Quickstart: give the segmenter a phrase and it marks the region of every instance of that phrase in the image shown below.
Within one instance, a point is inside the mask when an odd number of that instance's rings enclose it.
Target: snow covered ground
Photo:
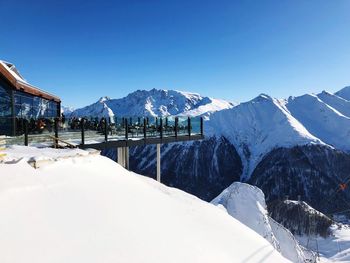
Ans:
[[[225,209],[229,214],[255,231],[271,243],[277,250],[281,252],[283,256],[295,263],[311,262],[315,262],[315,257],[311,251],[307,251],[301,247],[294,237],[291,232],[268,216],[267,208],[263,192],[258,187],[243,183],[236,182],[226,189],[216,198],[211,202],[214,204]]]
[[[174,188],[167,187],[152,180],[127,171],[116,163],[104,157],[79,151],[16,147],[6,151],[5,163],[0,163],[0,263],[23,262],[153,262],[288,262],[268,241],[221,209]],[[47,160],[51,161],[37,170],[28,164],[28,160]]]
[[[350,230],[349,226],[343,225],[340,227],[336,225],[331,226],[332,231],[332,235],[327,238],[317,237],[317,239],[310,239],[306,236],[296,236],[300,243],[305,246],[309,246],[311,249],[316,250],[318,245],[318,249],[320,256],[320,262],[350,262]]]

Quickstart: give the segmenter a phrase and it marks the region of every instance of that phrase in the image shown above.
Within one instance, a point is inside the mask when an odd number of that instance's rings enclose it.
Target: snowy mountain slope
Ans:
[[[101,156],[93,156],[77,157],[74,151],[70,157],[71,150],[38,149],[18,147],[9,151],[10,164],[0,164],[0,261],[5,263],[28,262],[101,262],[185,262],[288,262],[271,244],[255,232],[213,205],[209,204],[179,190],[167,187],[154,181],[127,171],[113,161]],[[28,165],[27,160],[32,159],[40,160],[47,155],[54,157],[55,153],[67,157],[48,164],[39,169],[35,169]],[[27,153],[23,159],[23,150]]]
[[[348,101],[345,99],[336,95],[330,93],[326,91],[322,91],[322,93],[317,94],[317,96],[318,98],[329,106],[336,110],[342,114],[348,117],[350,117],[350,101]]]
[[[348,225],[343,225],[339,227],[338,225],[334,225],[330,228],[332,235],[326,238],[318,236],[310,241],[308,237],[304,235],[302,236],[296,236],[296,239],[306,247],[309,241],[309,247],[313,249],[318,251],[320,255],[320,262],[350,262],[350,229]],[[317,240],[317,243],[314,241]]]
[[[309,259],[309,255],[304,253],[301,247],[290,232],[285,228],[270,218],[268,215],[263,192],[256,187],[246,184],[236,182],[226,189],[216,198],[211,202],[215,205],[222,207],[232,216],[252,229],[269,241],[277,250],[281,251],[282,255],[293,262],[300,263],[304,262]],[[314,262],[316,258],[312,258],[311,261]]]
[[[205,123],[205,130],[207,135],[221,135],[226,137],[234,144],[240,155],[243,161],[245,169],[243,174],[243,178],[247,179],[264,155],[276,147],[290,147],[296,145],[303,145],[311,143],[316,143],[323,144],[320,140],[311,134],[305,128],[297,119],[295,119],[279,100],[274,99],[267,95],[263,94],[248,102],[242,103],[232,109],[219,111],[213,114],[208,122]]]
[[[350,262],[350,229],[348,225],[337,223],[322,213],[318,211],[303,201],[299,202],[294,200],[283,200],[269,205],[269,209],[270,215],[285,227],[289,229],[294,234],[296,239],[305,247],[308,247],[314,251],[319,253],[321,258],[321,262]],[[315,226],[311,228],[311,223]],[[310,234],[310,231],[315,231]]]
[[[75,109],[73,107],[61,106],[61,113],[65,113],[63,114],[69,116]]]
[[[204,127],[206,139],[200,142],[163,145],[162,150],[162,176],[164,184],[177,187],[209,201],[233,182],[239,180],[255,184],[262,189],[269,201],[289,194],[297,198],[297,195],[304,195],[306,200],[312,205],[321,204],[317,208],[324,212],[330,212],[329,204],[319,203],[320,199],[329,197],[331,190],[346,178],[348,154],[337,150],[348,151],[348,143],[349,119],[346,115],[348,102],[337,96],[326,92],[316,95],[307,95],[286,100],[278,100],[263,94],[252,100],[235,106],[217,100],[186,92],[158,90],[149,91],[137,91],[124,98],[116,100],[105,98],[97,105],[75,112],[84,115],[90,115],[89,109],[99,109],[93,115],[111,111],[118,116],[169,114],[200,114],[205,117]],[[130,148],[130,162],[132,170],[148,176],[155,176],[155,149],[151,146]],[[115,148],[103,153],[116,160]],[[309,145],[326,146],[313,148]],[[344,194],[339,200],[348,196]],[[148,163],[143,160],[153,160]],[[286,178],[282,182],[279,178]],[[215,112],[210,112],[222,108]]]
[[[350,191],[339,191],[339,185],[345,182],[349,179],[350,161],[350,154],[326,146],[318,145],[309,145],[305,146],[295,146],[291,148],[278,148],[265,155],[263,159],[257,166],[247,183],[258,186],[264,193],[268,203],[277,200],[285,199],[286,194],[291,199],[298,199],[298,196],[316,209],[324,213],[332,214],[338,211],[349,209],[348,201],[350,197]]]
[[[344,115],[324,102],[319,99],[316,95],[307,94],[299,97],[290,97],[285,105],[295,118],[312,134],[324,142],[342,150],[349,151],[350,149],[350,142],[348,139],[350,135],[350,118]]]
[[[269,204],[269,212],[271,216],[278,222],[288,229],[295,235],[309,235],[310,233],[314,235],[318,235],[324,237],[328,237],[331,233],[329,229],[330,226],[336,222],[334,221],[322,213],[318,211],[303,201],[297,201],[288,199],[288,200],[277,200]],[[314,226],[312,230],[310,227],[312,222]]]
[[[209,114],[212,112],[233,107],[232,103],[222,100],[214,99],[207,97],[200,96],[199,94],[193,93],[170,90],[161,90],[153,89],[148,91],[144,90],[138,90],[120,99],[113,99],[107,98],[101,99],[97,102],[81,109],[78,109],[72,113],[72,116],[100,116],[101,109],[108,108],[114,115],[123,117],[128,116],[157,116],[180,115],[178,114],[186,115],[190,114],[193,116],[204,114]]]
[[[350,86],[346,86],[348,87],[345,87],[334,94],[345,99],[346,100],[350,101]]]
[[[293,262],[316,262],[316,253],[313,251],[302,246],[289,230],[280,224],[270,217],[269,218],[269,223],[274,234],[279,243],[280,253],[285,257]]]
[[[209,117],[212,113],[226,109],[229,109],[235,106],[235,104],[225,101],[225,100],[210,98],[211,102],[200,106],[197,108],[187,111],[186,110],[186,115],[191,116],[202,116],[206,119],[209,119]]]
[[[112,110],[108,107],[107,103],[110,99],[107,97],[101,97],[97,102],[93,104],[80,109],[77,109],[67,114],[67,116],[72,117],[95,116],[93,117],[114,117],[114,114]]]

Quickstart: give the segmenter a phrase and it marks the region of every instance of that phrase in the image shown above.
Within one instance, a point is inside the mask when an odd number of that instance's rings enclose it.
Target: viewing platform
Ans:
[[[162,118],[154,117],[147,117],[143,118],[139,117],[108,118],[86,117],[84,118],[55,118],[25,119],[17,118],[13,121],[16,123],[16,135],[3,137],[2,138],[6,145],[20,145],[44,147],[65,147],[80,148],[84,149],[89,148],[100,150],[111,148],[126,147],[153,144],[159,144],[204,139],[203,126],[203,119],[200,117],[166,117]]]

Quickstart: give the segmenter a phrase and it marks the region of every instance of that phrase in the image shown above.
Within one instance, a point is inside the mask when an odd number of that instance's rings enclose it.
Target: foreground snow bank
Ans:
[[[301,247],[290,231],[269,217],[268,214],[263,192],[258,187],[243,183],[235,182],[226,189],[216,198],[212,202],[213,204],[223,208],[234,218],[237,219],[255,231],[271,243],[275,248],[281,252],[283,256],[294,262],[314,262],[315,259],[312,253],[309,253]]]
[[[18,148],[11,151],[11,164],[0,164],[0,262],[124,262],[272,262],[287,262],[268,241],[220,209],[181,191],[166,187],[152,180],[127,171],[113,161],[101,156],[71,157],[54,162],[39,169],[35,169],[28,165],[27,160],[34,158],[41,159],[41,155],[46,155],[48,150],[39,150],[31,148],[23,148],[21,154],[15,155]],[[62,155],[61,151],[50,150],[51,158],[57,153]],[[26,158],[19,159],[22,155]]]

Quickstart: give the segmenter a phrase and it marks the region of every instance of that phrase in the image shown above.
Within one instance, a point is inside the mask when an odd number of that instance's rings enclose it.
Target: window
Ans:
[[[31,118],[35,119],[42,118],[52,118],[57,117],[57,109],[58,105],[56,102],[47,100],[43,98],[30,95],[19,91],[15,91],[15,116],[19,118],[25,118],[29,119]]]
[[[0,78],[0,135],[11,135],[12,129],[12,123],[13,123],[11,118],[12,114],[11,99],[11,92],[6,83],[2,82]]]

